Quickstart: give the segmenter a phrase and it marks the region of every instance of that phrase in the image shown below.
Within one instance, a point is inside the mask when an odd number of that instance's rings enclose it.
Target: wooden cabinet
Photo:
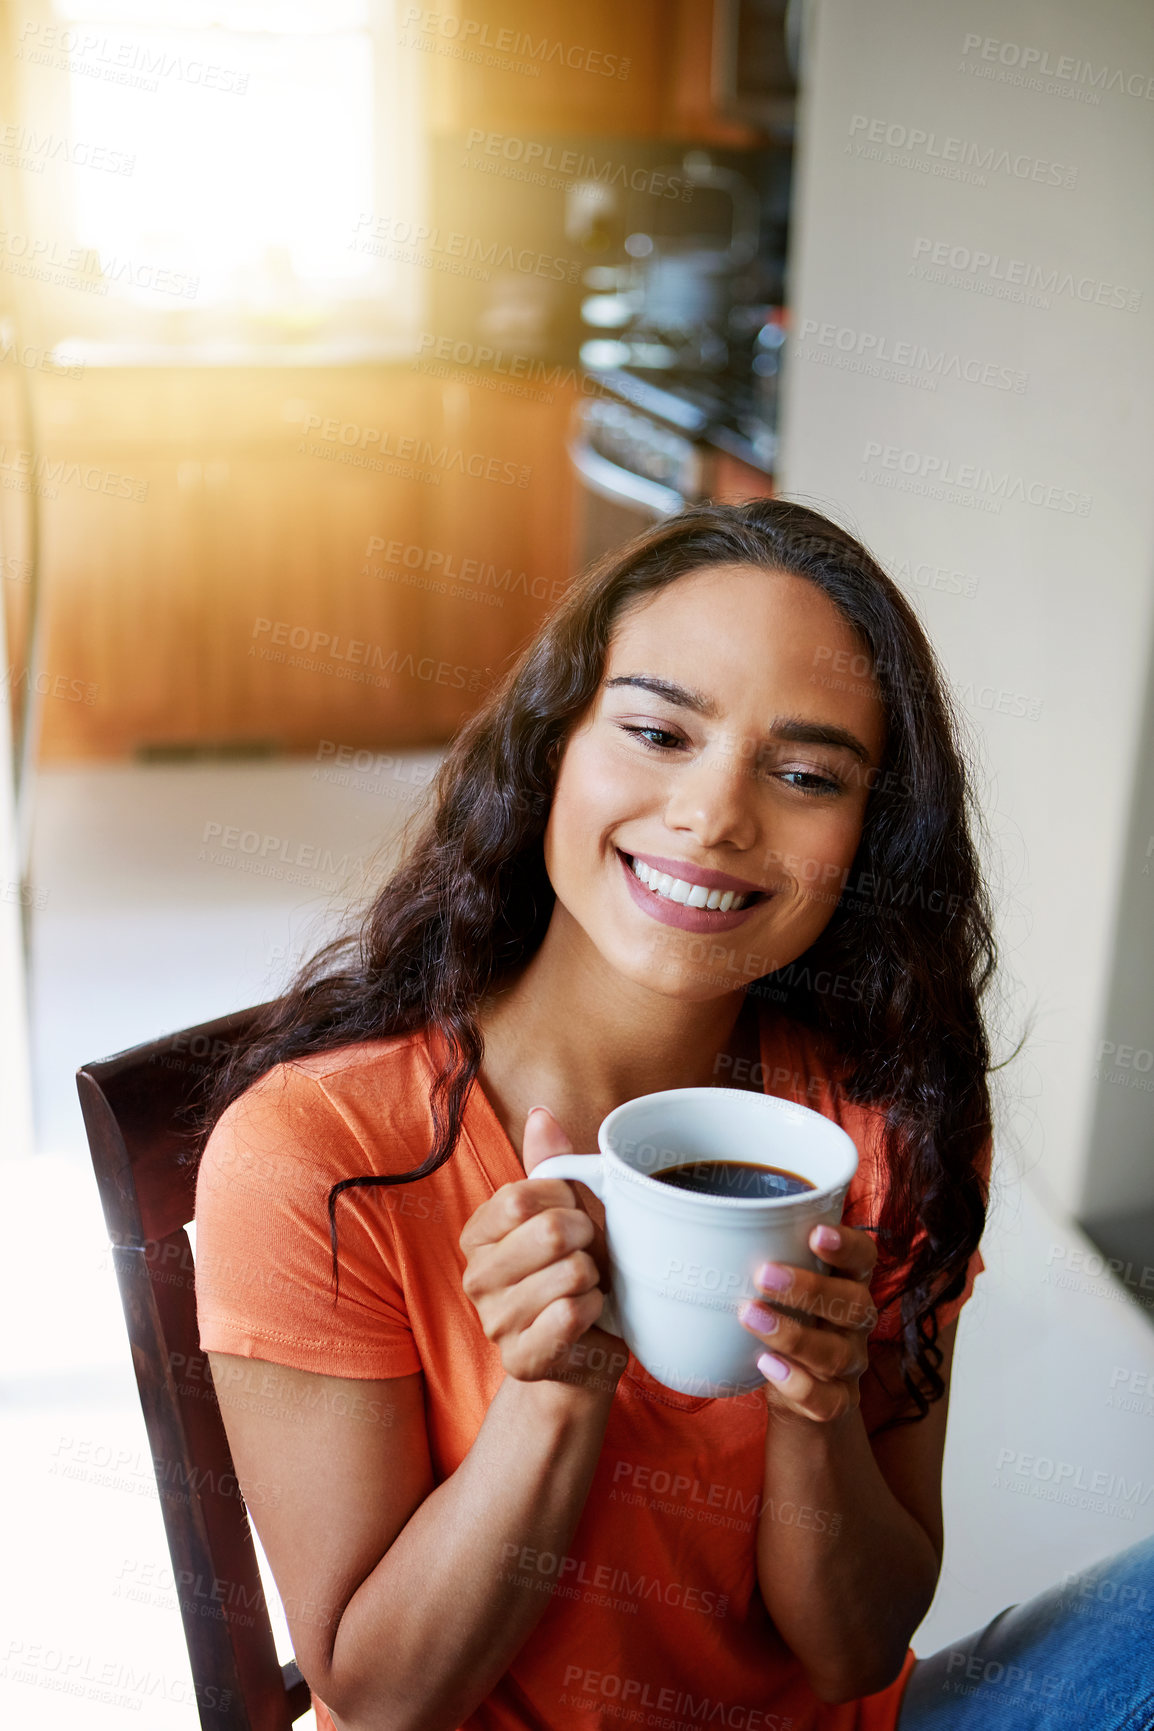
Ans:
[[[654,136],[659,124],[664,51],[663,0],[586,0],[580,8],[550,0],[444,0],[435,8],[423,9],[421,20],[405,25],[402,42],[412,53],[420,53],[426,69],[428,110],[433,131],[460,133],[475,128],[507,134],[520,132],[601,133],[625,136]]]
[[[564,436],[573,390],[562,386],[528,401],[504,395],[492,380],[442,381],[405,367],[171,371],[90,369],[80,382],[53,381],[42,393],[42,465],[53,495],[42,499],[46,624],[41,669],[63,680],[43,701],[42,755],[49,758],[118,756],[140,750],[258,745],[312,753],[322,737],[352,744],[433,743],[449,737],[507,658],[521,648],[570,578]]]
[[[356,369],[121,371],[91,369],[81,381],[46,381],[37,406],[42,439],[35,468],[42,522],[45,626],[36,678],[42,706],[42,755],[47,758],[117,757],[141,751],[265,748],[314,753],[321,738],[353,745],[428,744],[446,741],[564,593],[573,573],[573,487],[564,443],[578,388],[571,373],[527,386],[495,373],[441,377],[400,366]],[[735,501],[773,493],[768,476],[718,451],[711,456],[710,497]],[[17,698],[27,583],[11,581],[7,591]],[[27,510],[27,491],[5,495],[14,575],[20,575],[15,499]],[[5,460],[17,464],[19,445],[8,442]]]
[[[663,11],[663,57],[658,124],[660,136],[690,140],[723,148],[750,148],[762,141],[762,134],[750,125],[719,116],[713,102],[714,0],[673,0]]]
[[[713,0],[588,0],[578,8],[559,0],[442,0],[436,9],[424,8],[421,20],[404,25],[402,43],[410,53],[422,56],[432,131],[456,135],[475,129],[504,134],[603,134],[621,137],[685,139],[739,148],[757,143],[762,135],[751,126],[722,119],[712,109]]]
[[[773,478],[760,469],[726,452],[717,451],[712,454],[710,484],[710,498],[717,503],[742,503],[754,498],[769,498],[775,496]]]

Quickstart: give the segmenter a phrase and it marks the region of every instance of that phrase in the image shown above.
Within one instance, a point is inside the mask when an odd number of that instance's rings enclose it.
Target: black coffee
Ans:
[[[752,1199],[772,1199],[795,1195],[815,1189],[815,1185],[797,1174],[767,1164],[723,1159],[702,1158],[665,1168],[650,1175],[672,1187],[708,1195]]]

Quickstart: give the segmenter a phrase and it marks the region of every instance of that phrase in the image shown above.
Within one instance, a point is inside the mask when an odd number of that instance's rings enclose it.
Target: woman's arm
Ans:
[[[899,1674],[912,1634],[927,1613],[937,1584],[941,1561],[940,1475],[947,1414],[949,1366],[956,1323],[940,1335],[947,1392],[922,1421],[887,1433],[871,1445],[861,1406],[826,1424],[774,1414],[767,1432],[763,1507],[758,1530],[758,1573],[762,1595],[777,1629],[805,1666],[815,1692],[826,1702],[850,1701],[884,1688]]]
[[[507,1371],[469,1452],[451,1477],[435,1487],[428,1449],[421,1373],[374,1383],[327,1377],[224,1355],[209,1355],[237,1474],[281,1593],[300,1669],[346,1731],[453,1731],[492,1689],[547,1608],[551,1594],[517,1570],[522,1547],[565,1554],[584,1508],[625,1354],[617,1340],[592,1325],[603,1304],[596,1264],[587,1251],[596,1230],[563,1180],[507,1184],[476,1211],[465,1230],[466,1288],[491,1339],[499,1340]],[[596,1378],[581,1366],[588,1355],[614,1369]],[[591,1343],[606,1349],[595,1356],[570,1350]]]
[[[875,1319],[868,1293],[840,1279],[795,1271],[795,1284],[773,1300],[818,1316],[850,1318],[849,1326],[826,1326],[780,1317],[776,1331],[754,1329],[789,1368],[789,1376],[766,1389],[770,1412],[766,1438],[763,1503],[758,1526],[757,1563],[761,1594],[779,1634],[804,1665],[815,1693],[830,1703],[857,1699],[886,1687],[899,1674],[912,1634],[930,1607],[940,1570],[942,1546],[940,1488],[955,1322],[940,1332],[945,1393],[923,1420],[871,1439],[869,1433],[908,1402],[898,1371],[898,1348],[887,1344],[872,1347],[866,1364],[864,1335]],[[821,1250],[825,1259],[858,1280],[867,1280],[877,1253],[868,1235],[842,1227],[838,1250]]]

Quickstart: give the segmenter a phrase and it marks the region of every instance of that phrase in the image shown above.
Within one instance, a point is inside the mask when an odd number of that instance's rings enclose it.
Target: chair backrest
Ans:
[[[77,1072],[77,1084],[95,1173],[107,1223],[185,1631],[203,1731],[287,1731],[310,1707],[310,1692],[295,1663],[279,1664],[249,1526],[205,1355],[199,1350],[192,1250],[184,1228],[194,1215],[196,1159],[203,1143],[193,1117],[204,1083],[250,1028],[261,1005],[86,1065]]]

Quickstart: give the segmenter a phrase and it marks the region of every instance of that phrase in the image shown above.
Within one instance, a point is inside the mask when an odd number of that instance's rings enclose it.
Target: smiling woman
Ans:
[[[981,997],[995,964],[985,894],[970,838],[967,784],[932,651],[899,591],[848,533],[803,506],[763,500],[685,511],[600,563],[574,586],[446,753],[423,826],[357,927],[313,959],[222,1080],[197,1189],[197,1283],[201,1325],[241,1483],[281,1590],[302,1670],[344,1727],[591,1728],[627,1702],[691,1722],[892,1731],[941,1558],[940,1474],[954,1324],[979,1271],[992,1146]],[[525,1176],[553,1153],[596,1147],[598,1125],[613,1107],[647,1092],[735,1082],[739,1070],[841,1123],[861,1155],[840,1228],[809,1240],[826,1273],[765,1265],[741,1321],[763,1344],[764,1391],[728,1399],[691,1399],[656,1382],[600,1323],[608,1268],[601,1211],[583,1185]],[[344,1415],[358,1389],[384,1421],[353,1424]]]
[[[830,883],[845,880],[861,838],[870,774],[879,767],[886,733],[878,685],[863,680],[847,692],[829,693],[810,683],[821,648],[862,650],[859,634],[811,581],[750,563],[708,565],[634,604],[615,631],[601,693],[586,717],[570,734],[544,839],[546,870],[559,899],[558,927],[584,903],[590,925],[616,923],[620,935],[593,940],[602,957],[618,946],[613,968],[647,990],[657,936],[651,923],[710,936],[740,930],[742,937],[723,947],[732,979],[747,979],[789,964],[806,951],[830,920]],[[623,864],[631,901],[650,917],[644,923],[595,880],[580,882],[593,849],[616,887]],[[734,1008],[708,981],[676,988],[667,970],[664,991],[688,1002],[712,997],[722,1018]],[[709,889],[743,893],[743,906],[708,911]],[[665,962],[677,953],[663,932]],[[717,875],[722,864],[742,871]]]
[[[884,1107],[893,1177],[878,1232],[895,1267],[920,1243],[901,1309],[908,1360],[934,1390],[930,1297],[956,1298],[984,1221],[984,1186],[973,1162],[988,1140],[987,1047],[977,1003],[995,965],[986,895],[969,835],[966,778],[933,654],[901,593],[845,530],[801,505],[759,501],[683,512],[597,564],[572,590],[447,752],[426,826],[359,926],[316,958],[221,1084],[216,1112],[277,1062],[365,1038],[429,1027],[446,1043],[432,1095],[436,1137],[420,1176],[447,1160],[475,1077],[501,1094],[499,1021],[507,1024],[522,1079],[557,1018],[548,994],[530,1014],[537,979],[579,932],[572,908],[593,836],[615,887],[598,886],[589,917],[619,927],[634,977],[628,982],[586,942],[580,963],[566,961],[563,1003],[573,1004],[573,969],[599,969],[580,1014],[560,1018],[565,1030],[582,1029],[575,1051],[539,1070],[553,1101],[587,1102],[573,1130],[595,1129],[625,1078],[590,1085],[580,1055],[591,1037],[604,1048],[623,1038],[633,1061],[639,1015],[651,1024],[656,989],[664,1027],[659,1053],[627,1076],[635,1094],[669,1074],[684,1086],[711,1067],[735,1024],[742,994],[774,1004],[836,1051],[843,1096]],[[739,875],[767,898],[738,948],[679,944],[666,921],[625,919],[631,879],[612,858],[613,847],[705,865],[746,863]],[[826,667],[863,664],[869,676],[829,682]],[[511,1034],[512,1009],[533,1037]],[[651,702],[638,709],[638,677]]]

